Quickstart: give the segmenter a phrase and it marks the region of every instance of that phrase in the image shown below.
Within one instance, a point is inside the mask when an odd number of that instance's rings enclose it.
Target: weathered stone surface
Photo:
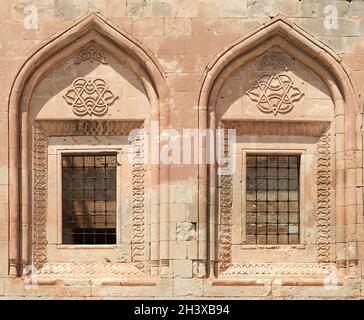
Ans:
[[[196,225],[195,223],[185,222],[178,222],[177,225],[177,230],[176,232],[177,236],[177,240],[186,241],[196,240]]]
[[[2,0],[0,16],[0,299],[166,299],[243,298],[264,299],[363,299],[364,283],[363,153],[364,29],[364,2],[359,0],[76,0]],[[117,204],[105,211],[95,205],[94,212],[115,212],[117,243],[100,246],[65,245],[62,239],[62,186],[61,153],[117,153]],[[223,163],[206,163],[194,154],[186,156],[181,136],[186,129],[212,129],[216,128],[235,129],[234,172],[220,175]],[[247,175],[247,155],[258,153],[300,156],[300,184],[292,176],[293,169],[281,180],[267,182],[267,187],[252,193],[246,186],[264,185],[264,173]],[[177,163],[142,163],[142,155],[151,160],[160,150],[148,144],[166,129],[172,131],[180,151],[165,149],[159,154]],[[300,234],[293,244],[274,243],[279,232]],[[255,239],[255,224],[261,230],[271,221],[280,221],[283,226],[268,225],[272,234]],[[300,185],[300,190],[274,190],[274,182],[284,185]],[[128,141],[129,132],[142,127],[147,134]],[[210,151],[217,156],[218,136]],[[190,144],[206,148],[204,140]],[[137,154],[136,164],[129,161],[132,153]],[[83,212],[80,202],[73,211]],[[100,187],[97,196],[109,191]],[[277,168],[266,168],[269,176]],[[257,181],[245,181],[253,175]],[[276,202],[282,207],[274,211]]]
[[[174,274],[176,277],[187,278],[192,278],[192,260],[177,260],[173,261],[173,266]]]

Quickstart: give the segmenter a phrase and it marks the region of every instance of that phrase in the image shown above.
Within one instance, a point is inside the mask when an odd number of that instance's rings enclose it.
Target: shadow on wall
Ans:
[[[321,79],[310,69],[304,65],[300,61],[277,49],[273,49],[247,64],[240,67],[231,73],[219,92],[216,110],[217,121],[239,119],[289,120],[322,119],[332,118],[334,114],[334,107],[328,90]]]
[[[149,103],[143,85],[138,77],[130,68],[118,61],[105,51],[96,45],[91,43],[72,56],[67,58],[64,63],[50,70],[43,80],[37,86],[32,97],[30,112],[31,116],[31,121],[41,118],[48,118],[67,119],[74,118],[75,114],[72,111],[72,104],[64,98],[73,84],[74,80],[79,78],[92,81],[99,80],[104,83],[109,90],[110,105],[109,112],[97,114],[95,113],[90,114],[85,111],[83,115],[78,114],[79,119],[91,119],[95,120],[103,116],[107,118],[117,117],[118,119],[128,115],[138,115],[138,117],[146,116],[149,111]],[[97,99],[97,91],[92,94],[92,100]]]

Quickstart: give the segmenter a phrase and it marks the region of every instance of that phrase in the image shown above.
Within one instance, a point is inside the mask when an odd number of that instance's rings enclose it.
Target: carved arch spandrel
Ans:
[[[122,31],[115,25],[99,13],[90,13],[82,17],[41,44],[30,54],[17,74],[12,86],[9,101],[9,191],[10,238],[9,249],[9,273],[14,276],[22,273],[22,267],[29,263],[30,247],[30,205],[28,199],[30,199],[30,167],[31,151],[29,147],[30,132],[28,110],[33,91],[37,85],[51,69],[57,66],[89,44],[93,43],[110,54],[121,63],[126,65],[140,77],[150,104],[150,120],[159,121],[161,130],[169,126],[169,94],[163,70],[157,60],[147,48],[126,32]],[[168,182],[160,185],[160,177],[169,180],[169,172],[167,166],[160,166],[151,183],[157,191],[155,195],[154,203],[168,203]],[[158,270],[160,260],[167,261],[169,257],[168,247],[164,247],[162,251],[157,250],[151,254],[154,270]],[[162,213],[158,209],[152,210],[158,217],[153,217],[154,221],[158,221],[160,216],[168,220],[168,206],[163,206]],[[169,232],[166,228],[161,228],[160,232],[165,234]],[[154,235],[155,237],[152,241],[158,242],[159,235]],[[168,221],[164,222],[163,226],[168,226]]]
[[[324,82],[330,93],[331,98],[335,106],[335,127],[344,129],[340,132],[342,139],[335,140],[335,173],[336,181],[345,181],[345,187],[338,182],[335,187],[335,192],[344,194],[344,203],[336,202],[336,261],[342,275],[346,272],[345,267],[350,266],[351,275],[355,276],[358,256],[357,251],[357,242],[355,229],[357,220],[355,195],[358,182],[356,164],[343,154],[356,154],[358,147],[357,134],[361,119],[358,118],[360,108],[359,97],[349,71],[347,67],[342,63],[341,58],[330,49],[283,16],[278,15],[250,32],[222,50],[207,67],[205,73],[199,96],[199,128],[203,130],[207,128],[214,130],[219,126],[215,112],[218,94],[228,78],[235,70],[262,55],[273,48],[278,48],[289,55],[295,58],[317,74]],[[199,245],[199,260],[202,274],[206,271],[212,277],[217,275],[216,263],[218,260],[216,242],[217,209],[215,202],[217,181],[215,165],[204,166],[204,161],[200,161],[199,172],[199,228],[202,236]],[[351,226],[347,226],[347,221],[351,221]]]

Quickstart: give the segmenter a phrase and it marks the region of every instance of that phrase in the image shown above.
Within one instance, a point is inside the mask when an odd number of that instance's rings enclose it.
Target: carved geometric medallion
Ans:
[[[258,84],[254,86],[247,91],[246,92],[252,101],[257,103],[258,109],[265,113],[273,113],[275,117],[279,113],[287,113],[294,107],[293,103],[299,101],[305,95],[298,88],[294,86],[293,82],[289,76],[281,74],[264,74],[258,77],[257,82]]]
[[[88,61],[91,63],[95,62],[93,61],[98,61],[104,64],[106,64],[105,56],[103,50],[99,48],[93,44],[81,49],[76,57],[75,56],[74,62],[75,64],[79,64],[82,62]]]
[[[79,116],[82,116],[87,114],[100,116],[106,113],[109,106],[111,106],[118,97],[118,96],[113,94],[112,92],[107,86],[104,80],[100,79],[94,79],[76,78],[73,82],[70,88],[67,92],[63,97],[69,105],[71,105],[75,114]]]

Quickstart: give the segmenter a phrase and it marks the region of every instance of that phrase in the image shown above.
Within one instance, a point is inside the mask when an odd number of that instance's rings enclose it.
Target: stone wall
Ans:
[[[362,93],[364,86],[364,2],[340,0],[163,0],[2,0],[0,14],[0,129],[1,133],[0,160],[0,298],[196,298],[257,298],[266,299],[305,298],[364,298],[364,226],[362,178]],[[207,74],[216,66],[215,62],[243,38],[262,30],[272,22],[281,20],[296,33],[307,32],[318,56],[329,56],[346,70],[347,83],[321,79],[318,71],[303,65],[307,56],[287,56],[295,60],[288,71],[304,96],[287,115],[263,115],[245,93],[257,80],[255,66],[258,60],[253,56],[228,76],[217,93],[217,118],[232,128],[239,127],[233,121],[278,120],[291,136],[315,136],[317,141],[303,141],[311,146],[305,149],[314,158],[315,144],[325,131],[317,129],[324,121],[332,123],[330,134],[335,144],[329,152],[336,164],[331,171],[332,179],[331,207],[330,256],[324,268],[316,261],[316,247],[309,248],[307,256],[303,251],[292,253],[293,248],[280,250],[278,262],[274,249],[264,251],[264,258],[252,252],[242,255],[238,244],[232,253],[230,273],[224,276],[213,263],[220,259],[219,208],[210,202],[203,204],[210,186],[202,187],[208,179],[202,175],[198,165],[175,164],[158,170],[152,166],[147,168],[146,198],[147,204],[146,230],[148,275],[131,274],[117,263],[116,255],[110,257],[98,252],[96,261],[77,261],[71,256],[52,256],[53,262],[59,264],[41,269],[35,286],[25,285],[28,279],[25,275],[15,276],[11,266],[14,252],[23,251],[21,256],[32,255],[24,247],[32,248],[32,190],[28,199],[21,199],[20,204],[30,209],[19,225],[13,226],[12,213],[13,176],[10,169],[17,165],[23,182],[33,178],[24,168],[28,164],[32,168],[32,135],[23,138],[26,124],[32,127],[34,120],[76,120],[62,97],[71,80],[85,75],[106,80],[117,97],[120,108],[111,109],[106,119],[137,121],[143,118],[149,131],[149,120],[160,119],[162,127],[180,130],[187,128],[201,128],[201,98]],[[48,60],[59,48],[51,47],[54,41],[60,46],[77,33],[94,27],[82,27],[83,21],[108,25],[112,40],[108,45],[99,35],[94,37],[109,50],[105,55],[108,65],[98,62],[98,67],[73,63],[78,50],[54,61]],[[12,100],[26,82],[31,89],[33,74],[22,77],[31,66],[27,65],[38,53],[44,55],[43,61],[48,61],[38,82],[34,80],[34,92],[29,98],[30,109],[21,111],[29,114],[18,133],[29,146],[29,156],[20,164],[12,164],[12,141],[16,140],[12,134]],[[338,88],[337,92],[345,92],[348,82],[353,83],[353,94],[344,100],[356,114],[343,120],[343,105],[330,94],[332,87]],[[126,57],[122,63],[116,59],[119,34],[129,36],[133,45],[125,46]],[[254,128],[256,137],[263,134],[279,136],[278,129],[268,129],[261,123]],[[344,218],[345,239],[341,239],[341,230],[337,219],[343,206],[348,214]],[[153,62],[160,73],[161,80],[156,80],[146,70]],[[13,233],[16,228],[25,229],[28,240],[16,240]],[[338,278],[337,286],[327,274],[331,269]],[[288,138],[280,142],[272,137],[271,143],[295,144]],[[310,210],[311,220],[315,220],[316,199]],[[303,121],[302,131],[288,123]],[[277,36],[289,37],[279,28],[273,29]],[[309,240],[314,243],[316,229],[312,228]],[[148,60],[129,58],[142,52],[139,57],[152,57]],[[17,263],[22,267],[32,263],[30,259]],[[330,66],[322,64],[322,70],[331,71]],[[348,185],[349,177],[355,176],[353,185]],[[154,181],[155,171],[163,178]],[[164,82],[167,89],[160,89],[159,82]],[[157,187],[160,201],[154,200]],[[157,99],[162,112],[156,112]],[[211,213],[204,219],[206,207]],[[88,36],[91,42],[94,35],[91,31]],[[125,106],[130,103],[134,104],[131,110]],[[314,221],[308,221],[308,226],[314,226]],[[342,169],[341,164],[350,163]],[[227,60],[226,65],[234,62]]]

